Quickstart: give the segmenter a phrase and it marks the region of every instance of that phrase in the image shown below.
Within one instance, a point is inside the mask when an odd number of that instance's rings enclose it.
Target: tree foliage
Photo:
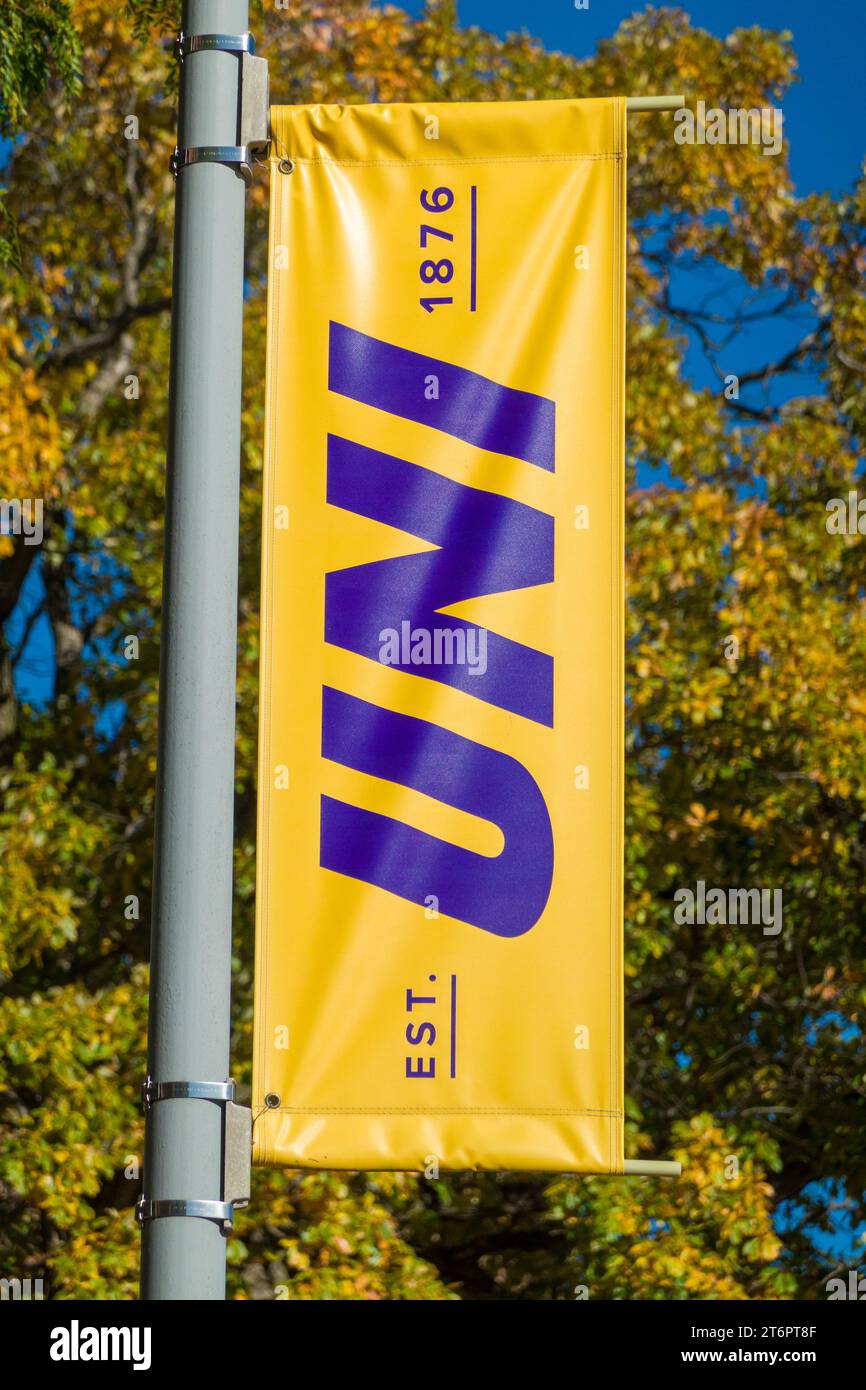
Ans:
[[[231,1290],[236,1298],[472,1299],[625,1298],[820,1297],[831,1268],[814,1235],[830,1229],[832,1195],[860,1222],[866,1185],[862,929],[866,914],[866,642],[862,537],[827,535],[825,502],[854,488],[866,417],[865,181],[846,198],[796,197],[785,161],[751,146],[676,146],[669,116],[631,121],[629,182],[627,775],[626,912],[628,1153],[682,1158],[681,1183],[511,1175],[255,1174],[254,1198],[230,1244]],[[175,21],[175,5],[27,2],[4,7],[3,115],[20,130],[3,176],[22,267],[7,263],[0,286],[0,429],[3,496],[45,499],[45,540],[39,549],[0,537],[0,1035],[0,1269],[45,1278],[54,1297],[134,1297],[142,1124],[136,1103],[144,1062],[160,611],[174,123],[169,57],[155,39]],[[585,63],[547,51],[523,34],[503,39],[458,25],[451,3],[431,4],[422,20],[360,0],[303,0],[258,20],[274,91],[284,102],[525,99],[686,90],[715,105],[776,106],[796,71],[789,36],[750,29],[721,40],[692,27],[681,10],[648,10],[632,18]],[[234,1011],[236,1076],[249,1080],[267,176],[259,170],[249,202],[240,557]],[[679,267],[725,266],[754,295],[809,327],[780,361],[741,375],[742,397],[725,397],[723,352],[716,391],[692,385],[685,364],[687,327],[713,349],[730,327],[694,299],[679,303]],[[785,930],[773,939],[750,927],[677,925],[672,894],[700,879],[721,885],[782,887]],[[51,655],[51,698],[34,707],[20,698],[42,632]],[[764,387],[805,368],[809,390],[782,403]],[[139,138],[125,139],[125,116],[138,116]],[[124,657],[127,635],[139,637],[138,659]],[[81,65],[71,109],[66,88]]]
[[[68,0],[8,0],[0,12],[0,135],[9,137],[22,126],[31,102],[41,98],[50,76],[55,76],[71,92],[77,85],[81,47],[78,32],[72,20]]]

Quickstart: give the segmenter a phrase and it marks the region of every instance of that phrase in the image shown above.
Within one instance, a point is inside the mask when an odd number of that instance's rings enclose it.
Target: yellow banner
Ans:
[[[626,141],[623,99],[581,101],[277,108],[273,110],[263,574],[254,1108],[256,1162],[313,1168],[622,1171],[623,370]]]

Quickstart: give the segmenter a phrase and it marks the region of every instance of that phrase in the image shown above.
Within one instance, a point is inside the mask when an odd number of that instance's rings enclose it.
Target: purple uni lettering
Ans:
[[[376,520],[441,546],[436,551],[381,560],[330,573],[326,576],[325,637],[330,643],[378,661],[383,630],[399,629],[403,619],[428,630],[437,626],[437,611],[466,599],[553,581],[554,518],[522,503],[460,484],[419,466],[332,435],[328,441],[328,503]],[[487,702],[548,726],[553,724],[553,657],[488,631],[485,672],[473,671],[465,665],[402,665],[403,669],[456,687]],[[438,618],[438,624],[468,631],[471,625],[458,617]]]
[[[322,756],[374,777],[400,784],[497,825],[504,835],[504,850],[492,857],[470,851],[384,816],[323,795],[321,802],[320,862],[324,868],[371,884],[421,906],[436,896],[440,912],[497,936],[511,939],[529,931],[542,915],[551,889],[554,850],[550,817],[538,784],[515,758],[426,721],[385,709],[327,686],[323,689]],[[440,610],[475,597],[552,583],[554,575],[554,520],[550,515],[509,498],[466,486],[410,462],[333,435],[328,439],[327,500],[331,505],[383,523],[435,545],[436,550],[357,565],[325,576],[325,638],[331,644],[379,661],[383,631],[431,629],[443,623],[468,645],[469,624]],[[542,397],[508,388],[461,367],[403,349],[332,322],[330,336],[329,389],[364,404],[431,427],[470,444],[554,471],[554,403]],[[414,675],[446,683],[500,708],[549,728],[554,724],[552,656],[484,629],[485,660],[470,669],[466,664],[389,662]],[[424,380],[437,377],[437,399],[428,399]]]
[[[393,712],[326,686],[323,690],[322,756],[367,774],[409,787],[500,826],[506,844],[496,858],[466,850],[392,819],[323,795],[321,806],[321,866],[369,883],[422,906],[431,893],[439,899],[439,911],[501,937],[516,937],[530,930],[541,914],[549,896],[553,867],[552,829],[547,808],[535,780],[516,759],[420,719]]]

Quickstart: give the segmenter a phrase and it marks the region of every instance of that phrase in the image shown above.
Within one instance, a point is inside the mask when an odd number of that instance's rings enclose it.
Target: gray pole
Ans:
[[[179,170],[176,191],[170,392],[149,1031],[149,1075],[157,1082],[226,1080],[229,1072],[235,690],[245,185],[237,169],[221,163],[195,163]],[[148,1111],[143,1199],[221,1199],[223,1106],[203,1099],[163,1099]],[[225,1295],[225,1237],[218,1221],[190,1216],[158,1216],[143,1221],[142,1298],[152,1300],[222,1300]],[[239,56],[206,49],[187,54],[181,68],[179,148],[239,144]],[[248,0],[183,0],[184,34],[242,34],[248,27]]]

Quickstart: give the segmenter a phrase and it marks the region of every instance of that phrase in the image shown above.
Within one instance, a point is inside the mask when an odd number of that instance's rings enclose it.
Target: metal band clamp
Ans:
[[[217,163],[237,165],[240,173],[246,183],[251,182],[251,152],[247,145],[229,145],[208,147],[200,146],[182,149],[176,148],[169,161],[170,170],[176,178],[181,168],[197,163]]]
[[[219,1082],[195,1081],[174,1081],[156,1082],[148,1075],[142,1084],[141,1100],[143,1109],[147,1111],[151,1105],[159,1101],[169,1099],[202,1099],[224,1103],[235,1101],[235,1083],[232,1078]]]
[[[175,41],[175,50],[178,60],[182,62],[185,56],[197,51],[212,50],[228,52],[255,53],[255,42],[250,32],[239,34],[206,34],[188,35],[181,31]]]
[[[229,1202],[203,1199],[147,1199],[141,1196],[136,1205],[136,1218],[140,1225],[149,1219],[172,1217],[188,1217],[217,1220],[224,1224],[226,1228],[231,1229],[233,1225],[233,1204]]]

